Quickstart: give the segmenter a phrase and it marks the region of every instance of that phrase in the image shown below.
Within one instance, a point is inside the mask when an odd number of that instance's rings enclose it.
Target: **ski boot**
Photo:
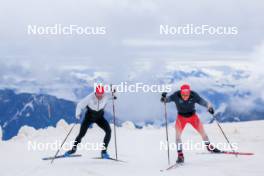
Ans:
[[[206,147],[209,152],[214,153],[221,153],[222,151],[213,146],[213,145],[209,143],[210,144],[206,144]]]
[[[104,159],[110,159],[110,157],[108,153],[106,152],[108,151],[103,150],[101,153],[101,158]]]
[[[178,157],[176,161],[177,165],[178,164],[184,163],[184,156],[182,152],[178,152]]]
[[[65,153],[64,156],[67,157],[73,154],[77,151],[77,147],[75,146],[73,146],[73,148]]]

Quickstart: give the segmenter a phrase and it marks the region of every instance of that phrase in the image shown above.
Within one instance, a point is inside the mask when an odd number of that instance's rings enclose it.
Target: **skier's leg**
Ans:
[[[198,116],[195,114],[190,118],[192,118],[190,123],[196,130],[201,136],[203,140],[203,141],[208,142],[209,140],[209,139],[204,129],[203,125],[200,120]]]
[[[176,132],[176,141],[178,156],[178,158],[176,162],[179,163],[180,163],[184,162],[184,158],[183,154],[182,143],[181,136],[184,128],[186,124],[186,122],[184,118],[179,115],[178,115],[175,126]]]
[[[81,141],[81,140],[84,136],[86,133],[88,129],[88,128],[92,123],[89,118],[87,113],[85,117],[85,118],[82,123],[81,126],[79,133],[74,142],[72,149],[66,152],[65,155],[66,156],[70,155],[76,152],[77,150],[77,146]]]
[[[182,132],[184,128],[185,124],[183,123],[182,122],[179,118],[179,115],[176,121],[175,127],[176,133],[176,141],[178,153],[179,151],[182,152],[182,142],[181,138]]]
[[[209,139],[204,129],[203,125],[200,120],[198,116],[195,114],[192,118],[191,124],[197,131],[201,136],[208,151],[217,153],[221,152],[220,150],[215,147],[214,146],[214,145],[210,143]]]
[[[85,135],[89,127],[93,122],[91,121],[88,112],[85,116],[85,117],[81,125],[79,133],[76,138],[74,143],[73,148],[72,150],[76,150],[77,149],[77,145],[81,142],[82,139]]]
[[[103,139],[104,144],[104,148],[106,148],[102,150],[103,153],[107,151],[107,148],[111,138],[111,128],[109,124],[105,118],[103,117],[102,117],[95,122],[100,128],[104,130],[105,134],[104,141]]]

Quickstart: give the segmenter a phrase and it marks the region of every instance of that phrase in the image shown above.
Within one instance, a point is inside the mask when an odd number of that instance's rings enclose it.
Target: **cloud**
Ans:
[[[96,65],[96,61],[108,63],[109,60],[123,62],[137,58],[142,58],[142,52],[146,58],[152,57],[151,53],[144,45],[159,46],[174,46],[166,50],[168,58],[180,59],[176,53],[184,47],[188,48],[191,46],[197,48],[190,51],[193,55],[200,55],[202,50],[205,54],[201,55],[209,59],[220,59],[215,56],[227,51],[238,52],[242,52],[249,51],[251,47],[257,44],[264,34],[260,29],[263,24],[261,17],[263,14],[262,8],[263,2],[239,2],[239,4],[228,1],[203,1],[203,3],[195,1],[182,2],[172,1],[147,1],[139,0],[131,2],[127,0],[115,2],[117,1],[100,0],[92,2],[86,1],[79,1],[73,2],[60,0],[55,3],[51,0],[35,2],[31,0],[21,2],[17,2],[15,7],[12,1],[3,3],[0,9],[0,21],[3,25],[0,30],[1,59],[7,55],[14,58],[22,56],[28,57],[32,60],[41,60],[42,58],[51,63],[60,60],[64,63],[69,63],[73,62],[78,65],[93,63]],[[159,34],[159,25],[165,23],[172,25],[191,23],[196,24],[229,25],[234,25],[240,27],[240,35],[232,37],[201,36],[193,37],[188,36],[170,37],[162,38]],[[98,37],[70,36],[27,36],[25,27],[29,24],[49,25],[58,24],[77,24],[82,26],[91,25],[103,25],[107,27],[107,35]],[[164,48],[155,48],[155,53],[162,56]],[[218,45],[210,44],[211,41],[217,41]],[[133,45],[129,47],[124,45],[124,42]],[[138,47],[134,48],[136,44]]]
[[[192,40],[179,40],[175,41],[171,40],[152,40],[134,39],[124,39],[123,42],[124,45],[134,47],[186,47],[190,48],[197,47],[207,47],[211,45],[217,41],[210,41]]]
[[[227,0],[212,1],[208,0],[202,2],[194,1],[145,1],[141,0],[131,1],[126,0],[120,1],[107,0],[87,1],[43,0],[36,2],[32,0],[14,2],[12,1],[3,2],[0,8],[0,23],[3,24],[0,29],[0,69],[1,87],[13,87],[32,92],[36,92],[43,88],[51,93],[65,98],[74,99],[73,90],[85,86],[87,82],[101,76],[109,83],[118,83],[122,81],[139,81],[149,83],[156,83],[160,79],[166,79],[166,73],[181,70],[206,70],[206,73],[214,76],[207,78],[188,77],[184,80],[178,80],[174,84],[175,89],[183,82],[189,82],[199,91],[211,88],[217,84],[236,84],[236,88],[245,91],[250,90],[255,98],[259,96],[257,90],[262,90],[264,85],[261,75],[263,71],[262,65],[263,53],[263,42],[264,35],[263,30],[263,2],[235,2]],[[162,108],[159,101],[158,94],[125,94],[120,96],[120,113],[125,117],[140,120],[144,118],[157,118],[162,116]],[[239,27],[239,35],[231,36],[159,36],[159,24],[177,25],[182,24],[191,24],[230,25]],[[107,34],[103,36],[27,36],[26,31],[28,24],[46,25],[63,24],[63,25],[76,24],[82,26],[106,26]],[[234,81],[232,74],[237,69],[246,70],[251,67],[249,78]],[[233,89],[225,86],[220,91],[230,93]],[[77,82],[81,80],[86,80],[86,82]],[[260,95],[264,95],[263,90]]]

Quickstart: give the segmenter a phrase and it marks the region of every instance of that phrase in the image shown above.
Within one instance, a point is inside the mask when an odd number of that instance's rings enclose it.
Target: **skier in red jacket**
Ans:
[[[182,149],[182,143],[181,136],[186,124],[191,124],[201,136],[203,140],[204,141],[208,151],[217,153],[221,152],[220,150],[216,148],[211,144],[202,124],[197,114],[196,115],[195,105],[196,103],[207,108],[209,113],[214,114],[214,110],[211,104],[209,103],[201,97],[196,92],[192,91],[189,85],[187,84],[183,84],[185,85],[182,85],[180,90],[167,97],[167,93],[162,93],[162,96],[161,101],[166,103],[170,102],[174,102],[178,111],[178,114],[175,126],[176,130],[176,141],[177,145],[178,157],[176,162],[179,163],[183,163],[184,161],[184,157]]]

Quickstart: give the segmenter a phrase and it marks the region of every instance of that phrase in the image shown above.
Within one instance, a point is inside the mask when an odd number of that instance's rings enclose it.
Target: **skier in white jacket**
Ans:
[[[108,100],[117,99],[110,94],[104,93],[104,87],[102,86],[96,86],[96,91],[92,93],[87,96],[77,104],[76,111],[76,119],[80,119],[83,113],[85,112],[85,117],[81,125],[80,131],[77,137],[76,138],[73,146],[72,149],[65,153],[65,155],[70,155],[76,152],[77,148],[77,146],[85,135],[88,129],[91,124],[96,123],[99,127],[103,129],[105,133],[104,141],[103,142],[104,146],[101,152],[101,157],[105,159],[109,159],[110,157],[108,153],[107,152],[107,148],[111,138],[111,129],[109,124],[105,118],[104,117],[104,109],[107,104]]]

